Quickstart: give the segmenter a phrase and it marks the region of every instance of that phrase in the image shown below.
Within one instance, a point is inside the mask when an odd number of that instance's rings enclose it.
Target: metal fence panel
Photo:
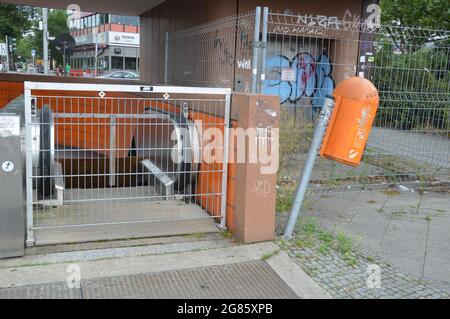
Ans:
[[[34,244],[34,231],[92,227],[103,225],[123,225],[164,221],[178,221],[213,218],[225,226],[228,144],[216,145],[216,152],[223,154],[211,163],[204,161],[203,151],[208,145],[201,135],[211,127],[227,134],[230,108],[229,89],[208,89],[202,88],[72,84],[26,83],[26,110],[27,216],[28,244]]]
[[[279,95],[282,108],[280,134],[280,158],[279,183],[293,188],[299,172],[304,163],[311,139],[316,116],[326,94],[331,93],[338,83],[352,76],[363,76],[371,80],[380,92],[380,105],[362,162],[358,168],[350,167],[325,159],[318,159],[310,185],[311,190],[327,191],[350,190],[372,187],[406,184],[411,184],[416,187],[431,186],[442,186],[447,188],[450,181],[450,116],[450,31],[379,25],[349,17],[343,20],[319,15],[270,12],[264,7],[260,29],[254,14],[227,18],[177,32],[169,36],[168,63],[170,71],[168,84],[187,83],[194,85],[229,86],[238,92],[250,92],[252,75],[257,75],[257,92]],[[257,58],[248,64],[255,49]]]
[[[341,21],[301,14],[287,14],[270,12],[268,20],[268,34],[266,68],[266,78],[262,85],[264,93],[279,95],[284,115],[280,128],[281,167],[279,177],[281,183],[288,183],[295,180],[304,161],[311,138],[315,116],[325,94],[329,94],[339,82],[351,76],[363,76],[371,80],[380,91],[380,105],[362,163],[358,168],[353,168],[321,158],[316,164],[310,187],[315,190],[342,190],[407,183],[417,187],[426,186],[448,186],[450,163],[450,72],[450,31],[415,29],[402,27],[370,25],[366,22]]]
[[[255,59],[255,23],[259,24],[260,15],[253,12],[246,14],[228,17],[187,29],[166,34],[166,59],[165,64],[167,84],[174,85],[204,86],[211,87],[230,87],[239,92],[250,92],[252,87],[252,70],[255,66],[253,59]]]

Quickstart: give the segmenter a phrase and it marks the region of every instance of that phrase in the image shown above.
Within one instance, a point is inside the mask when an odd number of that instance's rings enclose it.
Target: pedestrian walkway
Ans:
[[[320,226],[321,230],[316,229],[313,237],[306,245],[300,240],[292,242],[286,249],[289,253],[315,281],[335,297],[340,298],[448,298],[450,293],[450,198],[449,194],[430,191],[422,192],[404,187],[390,189],[340,193],[332,193],[312,196],[307,199],[302,211],[304,220],[309,220],[309,228],[314,228],[313,220]],[[368,269],[373,266],[380,270],[381,285],[379,289],[370,289],[367,284]],[[343,245],[352,246],[351,259],[343,253],[330,248],[331,235]],[[278,233],[281,234],[288,214],[278,213]],[[296,233],[298,235],[301,230],[298,226]],[[345,247],[346,252],[350,252],[350,248]]]

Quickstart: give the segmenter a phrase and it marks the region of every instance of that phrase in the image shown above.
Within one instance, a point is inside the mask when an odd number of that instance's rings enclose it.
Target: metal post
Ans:
[[[256,93],[257,76],[258,72],[258,61],[259,45],[260,45],[259,41],[260,27],[261,11],[261,7],[256,7],[255,14],[255,26],[254,31],[253,48],[252,69],[252,74],[251,93]]]
[[[287,224],[284,233],[284,238],[291,238],[298,218],[300,214],[300,211],[307,188],[318,152],[320,149],[334,106],[335,102],[333,97],[328,94],[324,100],[324,104],[320,112],[319,117],[311,144],[306,162],[302,174],[300,183],[297,189],[296,194]]]
[[[9,62],[10,64],[9,54],[10,50],[9,49],[9,45],[8,36],[5,36],[6,53],[6,70],[8,73],[10,69]]]
[[[26,164],[26,178],[25,182],[26,186],[26,220],[27,224],[26,231],[27,232],[26,239],[26,247],[34,246],[35,242],[34,234],[33,205],[33,149],[31,141],[32,141],[32,111],[36,106],[36,101],[31,99],[31,90],[29,87],[29,82],[25,82],[24,85],[25,118],[26,146],[25,154]]]
[[[95,43],[94,60],[94,65],[95,63],[94,70],[94,79],[97,76],[98,54],[97,55],[98,49],[98,38],[97,29],[95,28],[94,27],[93,31],[95,39]]]
[[[43,34],[43,58],[44,62],[43,69],[44,74],[48,75],[48,9],[46,8],[42,8],[42,14]]]
[[[167,85],[168,77],[168,58],[169,40],[169,34],[170,33],[166,32],[165,37],[165,53],[164,70],[164,84]]]
[[[267,48],[268,24],[269,8],[264,6],[263,11],[262,33],[261,48],[261,65],[260,78],[258,92],[261,94],[264,86],[266,62]]]
[[[116,176],[116,122],[116,115],[112,114],[110,117],[110,142],[109,163],[109,186],[115,186]]]
[[[63,45],[64,46],[63,51],[63,71],[65,76],[68,76],[68,74],[66,74],[66,62],[67,64],[66,57],[66,42],[64,42]]]
[[[228,174],[229,140],[230,129],[229,131],[230,123],[230,115],[231,101],[230,94],[226,94],[225,99],[224,130],[223,160],[222,165],[223,165],[222,186],[221,212],[221,216],[220,229],[226,229],[227,202],[227,196]]]

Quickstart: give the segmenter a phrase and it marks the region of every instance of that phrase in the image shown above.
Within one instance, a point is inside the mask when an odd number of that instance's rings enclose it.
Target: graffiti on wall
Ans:
[[[268,94],[279,95],[281,104],[288,102],[295,103],[303,97],[307,97],[312,98],[311,102],[314,107],[321,107],[324,98],[327,94],[331,94],[335,86],[332,76],[332,64],[328,55],[324,52],[315,58],[309,53],[305,52],[301,52],[294,56],[292,60],[282,55],[275,55],[271,56],[266,59],[266,79],[264,82],[263,93]]]
[[[366,7],[367,18],[363,19],[359,14],[352,13],[349,9],[346,9],[342,17],[334,16],[328,16],[317,14],[300,14],[296,16],[292,14],[288,15],[292,18],[289,23],[278,21],[272,23],[273,27],[271,30],[272,33],[297,34],[304,34],[322,36],[326,36],[329,30],[360,31],[367,32],[369,33],[375,31],[380,25],[380,7],[374,3]],[[290,12],[292,10],[284,10]]]

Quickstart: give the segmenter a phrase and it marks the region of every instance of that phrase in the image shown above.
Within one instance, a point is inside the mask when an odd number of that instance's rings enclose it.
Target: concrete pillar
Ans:
[[[236,240],[245,243],[273,240],[275,232],[275,210],[277,170],[278,166],[278,147],[271,157],[272,163],[265,165],[260,162],[254,163],[248,163],[248,153],[246,163],[236,163],[235,168],[235,174],[233,174],[233,168],[230,170],[235,179],[235,191],[231,190],[229,196],[234,196],[234,204],[231,214],[227,220],[228,227]],[[280,109],[279,98],[275,96],[233,93],[232,101],[231,116],[235,123],[234,127],[239,127],[245,130],[250,129],[256,129],[257,139],[249,139],[249,142],[260,143],[267,138],[273,138],[269,145],[273,143],[278,144],[279,113]],[[236,144],[229,149],[236,161]],[[274,166],[275,170],[267,169],[270,164]]]

